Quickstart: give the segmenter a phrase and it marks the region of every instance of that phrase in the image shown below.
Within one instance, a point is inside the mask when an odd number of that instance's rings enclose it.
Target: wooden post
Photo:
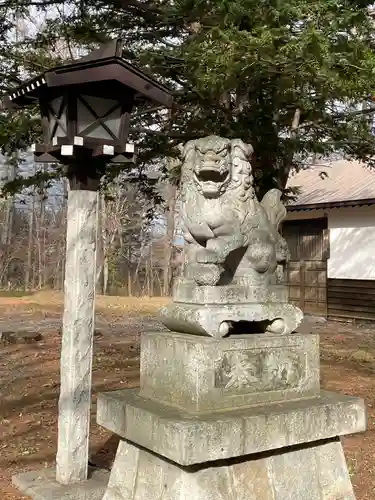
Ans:
[[[65,274],[63,328],[61,352],[61,380],[58,423],[58,442],[56,480],[65,485],[86,480],[88,472],[92,365],[96,272],[96,242],[98,199],[98,181],[80,182],[73,175],[70,179],[70,190],[68,194],[67,235]]]
[[[304,260],[301,260],[300,263],[300,302],[299,306],[302,311],[306,310],[305,309],[305,296],[306,292],[305,287],[306,269],[306,265]]]

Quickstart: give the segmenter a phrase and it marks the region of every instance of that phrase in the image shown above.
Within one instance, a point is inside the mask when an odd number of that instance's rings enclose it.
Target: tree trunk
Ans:
[[[9,196],[4,202],[3,222],[3,226],[1,234],[1,244],[5,250],[5,254],[9,257],[12,252],[12,248],[11,248],[13,228],[14,216],[14,196]],[[12,181],[15,177],[16,171],[16,167],[14,161],[10,161],[6,166],[6,177],[7,181]],[[1,280],[1,285],[3,286],[7,285],[9,288],[9,263],[7,267],[4,271]],[[18,156],[16,153],[15,157],[17,160]]]
[[[279,171],[278,180],[278,188],[282,191],[284,190],[287,184],[290,172],[293,165],[293,161],[295,152],[293,147],[292,147],[288,156],[285,162],[281,167]],[[291,141],[294,142],[298,135],[298,129],[300,121],[301,115],[301,109],[297,108],[295,111],[292,122],[290,136]]]
[[[38,254],[38,288],[41,289],[44,287],[45,265],[45,208],[45,193],[43,187],[41,190],[40,197],[39,216],[36,220],[36,229],[37,227],[36,235]]]
[[[171,287],[173,275],[172,265],[174,254],[175,223],[175,214],[177,191],[177,187],[172,185],[168,186],[168,205],[167,224],[167,228],[165,240],[165,256],[163,274],[163,296],[169,296],[171,291]]]
[[[153,266],[154,268],[153,259],[153,252],[152,239],[150,245],[149,264],[149,296],[152,297],[153,297],[154,293],[154,271]]]
[[[103,218],[103,212],[105,208],[105,202],[103,196],[99,194],[98,205],[98,212],[97,245],[97,256],[96,260],[97,264],[96,273],[96,294],[104,294],[104,262],[105,258],[104,256],[105,252],[104,245],[104,232],[105,230]]]
[[[67,220],[67,212],[68,190],[68,181],[65,179],[63,179],[63,185],[64,207],[64,211],[63,220],[65,231],[66,234]],[[62,259],[61,272],[61,290],[64,290],[65,282],[65,259],[66,258]],[[62,245],[63,253],[61,254],[65,255],[66,253],[66,244],[65,237]]]
[[[106,255],[104,258],[102,276],[103,274],[103,294],[106,295],[108,294],[109,276],[109,265],[108,258]]]
[[[32,196],[32,201],[31,205],[29,218],[28,237],[27,261],[25,272],[25,276],[24,280],[25,282],[24,286],[26,291],[33,288],[31,281],[32,273],[32,268],[33,246],[33,238],[34,222],[35,200],[35,188]],[[35,164],[33,174],[34,176],[36,168]]]
[[[127,288],[128,292],[128,296],[132,297],[132,269],[131,250],[131,241],[129,241],[128,244],[128,256],[127,275],[127,284],[128,282]]]

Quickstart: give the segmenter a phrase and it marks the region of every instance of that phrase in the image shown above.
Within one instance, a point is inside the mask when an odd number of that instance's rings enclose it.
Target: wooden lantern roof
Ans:
[[[33,104],[47,91],[63,91],[62,87],[85,85],[86,91],[95,86],[105,88],[107,83],[111,82],[111,91],[123,93],[126,87],[134,93],[135,100],[147,99],[168,107],[172,106],[173,99],[170,90],[130,64],[122,57],[123,51],[123,42],[120,38],[112,41],[82,58],[67,64],[53,68],[22,84],[4,98],[3,105],[7,108],[23,107]]]

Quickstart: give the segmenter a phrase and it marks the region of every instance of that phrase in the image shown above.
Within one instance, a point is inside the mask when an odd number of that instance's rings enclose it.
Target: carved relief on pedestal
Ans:
[[[215,376],[215,387],[230,390],[251,392],[270,391],[285,389],[289,389],[297,387],[303,379],[306,368],[306,362],[303,356],[299,353],[281,348],[277,349],[273,348],[265,350],[253,350],[231,351],[225,352],[221,360],[216,363]]]

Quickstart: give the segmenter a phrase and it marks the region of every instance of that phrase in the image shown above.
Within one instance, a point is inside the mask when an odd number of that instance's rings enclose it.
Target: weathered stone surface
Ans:
[[[208,337],[196,337],[189,335],[156,332],[142,334],[141,347],[141,372],[140,395],[192,412],[196,412],[239,408],[261,403],[282,401],[317,396],[320,390],[319,371],[319,335],[289,335],[285,336],[251,335],[216,340]]]
[[[62,485],[56,481],[56,473],[55,469],[42,469],[44,470],[27,472],[13,476],[12,481],[15,486],[25,495],[29,496],[34,500],[102,500],[104,494],[109,480],[109,472],[97,469],[89,470],[89,479],[76,484]]]
[[[276,284],[272,286],[260,286],[260,282],[256,285],[244,279],[234,285],[218,286],[198,286],[193,282],[178,278],[174,282],[173,293],[174,301],[180,303],[203,305],[211,304],[216,305],[240,304],[246,301],[246,303],[265,303],[270,302],[287,303],[289,298],[288,289],[282,284]]]
[[[294,331],[298,326],[303,317],[302,312],[291,304],[283,303],[242,303],[216,306],[211,304],[203,305],[186,304],[179,302],[174,302],[160,310],[161,320],[171,331],[218,338],[222,338],[230,334],[232,329],[237,328],[237,323],[244,322],[244,334],[248,333],[245,329],[254,330],[250,333],[264,333],[271,329],[268,333],[288,334]]]
[[[123,390],[98,395],[97,420],[99,424],[125,439],[144,447],[181,465],[188,465],[258,453],[302,444],[363,431],[366,429],[366,412],[363,400],[356,398],[326,392],[322,392],[320,397],[277,404],[267,404],[239,410],[195,415],[140,397],[137,390]]]
[[[141,349],[141,390],[118,391],[98,395],[97,422],[122,438],[103,500],[355,500],[339,437],[366,430],[366,410],[362,399],[320,391],[318,335],[304,335],[295,333],[303,317],[302,311],[288,303],[288,295],[284,281],[284,268],[289,256],[287,246],[278,229],[286,213],[279,190],[270,190],[260,202],[256,199],[250,163],[252,148],[241,141],[212,136],[187,143],[182,154],[182,215],[185,232],[184,262],[181,275],[175,282],[172,304],[161,310],[162,321],[172,332],[143,333]]]
[[[94,304],[96,276],[96,239],[97,191],[70,190],[68,200],[67,252],[66,257],[65,290],[61,355],[61,380],[59,406],[57,466],[56,471],[58,481],[64,485],[87,479],[89,430],[91,398],[91,376],[94,321]]]
[[[218,285],[221,281],[236,282],[236,278],[250,275],[246,271],[257,271],[251,274],[256,280],[259,275],[274,274],[278,263],[282,264],[287,256],[286,244],[278,232],[278,224],[286,215],[286,210],[280,201],[280,194],[276,189],[269,193],[264,203],[259,203],[255,195],[250,161],[253,151],[252,147],[237,139],[231,140],[215,136],[211,136],[188,142],[184,147],[182,170],[182,205],[181,209],[185,232],[185,239],[188,245],[185,255],[184,277],[192,279],[199,285]],[[233,253],[242,250],[237,256]]]
[[[340,441],[336,439],[332,439],[300,448],[293,448],[264,455],[258,455],[254,457],[244,457],[240,460],[225,460],[205,464],[201,467],[181,467],[128,442],[121,440],[106,492],[102,500],[234,500],[355,500]]]
[[[185,333],[222,337],[228,334],[235,323],[239,321],[258,323],[259,333],[266,332],[285,334],[292,333],[302,320],[302,314],[299,309],[287,303],[287,292],[284,282],[284,268],[289,256],[287,244],[278,231],[279,225],[286,215],[286,210],[281,201],[281,192],[275,189],[268,192],[260,203],[256,198],[250,162],[253,148],[237,139],[231,140],[215,136],[187,142],[183,151],[182,176],[182,212],[185,242],[182,275],[174,289],[174,304],[161,310],[162,321],[168,328]]]

